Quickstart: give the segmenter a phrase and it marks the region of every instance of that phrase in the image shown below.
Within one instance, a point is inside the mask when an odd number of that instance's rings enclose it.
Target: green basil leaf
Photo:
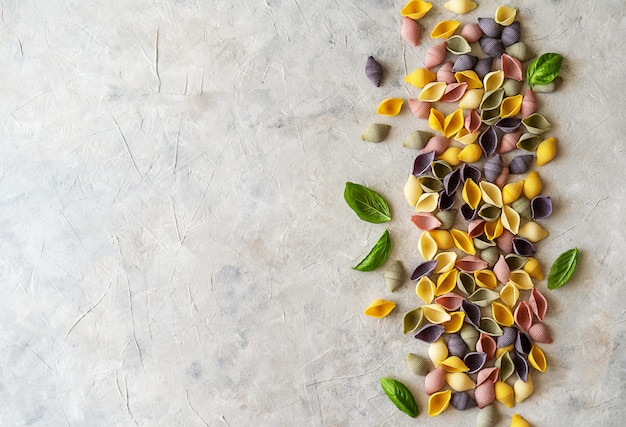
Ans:
[[[552,264],[548,279],[547,285],[548,289],[553,290],[561,287],[566,284],[571,277],[577,265],[579,253],[578,248],[573,248],[559,255],[553,264]]]
[[[389,206],[385,199],[378,193],[362,185],[349,182],[347,182],[344,191],[344,198],[353,211],[363,220],[368,222],[377,224],[387,222],[391,220],[391,215]]]
[[[356,266],[352,268],[361,271],[372,271],[384,264],[390,253],[391,249],[391,239],[389,231],[385,230],[377,242],[366,257]]]
[[[385,393],[396,406],[399,409],[403,412],[414,418],[419,414],[419,410],[414,398],[414,397],[408,388],[400,382],[392,378],[384,377],[380,379],[380,383]]]
[[[553,81],[559,74],[563,58],[561,55],[554,53],[545,53],[531,62],[527,68],[526,79],[528,83],[531,87],[537,85],[546,85]]]

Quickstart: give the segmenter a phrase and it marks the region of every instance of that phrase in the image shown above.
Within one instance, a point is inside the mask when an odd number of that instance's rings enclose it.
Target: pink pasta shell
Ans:
[[[498,247],[502,253],[507,254],[513,252],[513,243],[514,235],[508,230],[504,229],[501,235],[496,239],[496,243]]]
[[[478,372],[476,384],[479,385],[485,382],[489,382],[494,383],[498,380],[499,371],[499,367],[490,367],[482,369]]]
[[[528,333],[532,339],[536,342],[542,343],[546,343],[548,344],[553,342],[551,335],[546,325],[542,323],[535,323],[529,328]]]
[[[520,128],[516,132],[504,134],[501,140],[499,148],[497,153],[504,154],[512,151],[517,148],[517,143],[519,139],[523,132]]]
[[[436,155],[440,155],[449,147],[450,143],[450,139],[440,135],[436,135],[429,139],[422,151],[424,153],[431,151],[433,151]]]
[[[501,57],[501,68],[504,73],[505,77],[511,79],[518,81],[522,81],[524,79],[522,66],[520,60],[505,53]]]
[[[476,344],[476,350],[479,352],[484,352],[487,356],[487,361],[493,358],[497,349],[497,344],[494,338],[482,332]]]
[[[468,114],[465,118],[464,125],[469,133],[473,133],[477,132],[480,128],[482,124],[480,115],[477,110],[473,109]]]
[[[442,82],[449,83],[447,84],[455,83],[456,79],[452,70],[454,64],[450,61],[445,61],[441,66],[436,73],[437,77],[437,81]]]
[[[469,255],[456,261],[455,266],[459,269],[466,272],[473,272],[479,270],[488,268],[488,263],[485,261],[475,256]]]
[[[499,176],[498,176],[494,182],[498,187],[502,189],[506,183],[508,179],[510,171],[509,170],[508,166],[503,166],[502,170]]]
[[[414,116],[418,118],[427,119],[429,116],[430,110],[432,107],[431,103],[419,100],[420,99],[409,99],[408,102],[409,107]]]
[[[519,328],[526,332],[532,325],[532,317],[533,315],[531,309],[525,301],[519,303],[514,312],[514,319]]]
[[[484,230],[485,220],[481,219],[474,219],[469,222],[468,227],[468,235],[470,238],[474,238],[480,236],[484,233]]]
[[[481,384],[475,388],[474,392],[475,398],[478,408],[482,409],[490,404],[494,401],[495,397],[495,383],[490,381],[486,381]]]
[[[451,83],[447,85],[443,95],[439,101],[442,102],[455,102],[460,100],[466,92],[468,84],[465,82],[460,83]]]
[[[470,23],[465,25],[461,28],[460,35],[466,39],[468,43],[472,43],[478,41],[483,34],[483,33],[479,25],[475,23]]]
[[[420,27],[417,21],[414,20],[407,16],[405,16],[402,23],[401,30],[401,35],[404,40],[408,43],[413,46],[418,46],[420,37]]]
[[[433,230],[439,228],[442,224],[440,220],[435,217],[435,215],[429,212],[423,212],[412,215],[411,220],[415,226],[421,230],[426,231]]]
[[[537,103],[535,95],[532,89],[528,89],[523,97],[521,109],[521,114],[523,118],[527,117],[533,114],[537,111]]]
[[[433,68],[441,64],[445,59],[447,50],[446,47],[446,43],[442,42],[431,47],[427,50],[425,58],[425,68]]]
[[[533,313],[539,320],[543,320],[547,311],[548,306],[546,298],[542,294],[537,288],[532,288],[531,295],[528,303]]]
[[[462,301],[466,298],[454,293],[447,293],[436,298],[435,297],[435,302],[443,307],[448,311],[457,311],[461,306]]]
[[[505,284],[509,281],[510,277],[510,269],[503,254],[501,254],[498,260],[494,266],[493,271],[497,278],[500,283]]]
[[[426,394],[430,395],[442,389],[445,385],[445,371],[444,367],[440,366],[427,374],[424,380],[425,383],[424,390]]]

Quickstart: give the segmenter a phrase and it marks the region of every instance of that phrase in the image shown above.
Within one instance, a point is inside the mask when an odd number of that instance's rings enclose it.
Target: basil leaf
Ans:
[[[386,377],[382,377],[380,382],[384,392],[395,405],[399,409],[403,412],[414,418],[419,414],[419,410],[414,398],[414,397],[408,388],[400,382],[394,379]]]
[[[559,255],[552,265],[548,278],[547,285],[548,289],[553,290],[561,287],[566,284],[571,277],[577,265],[579,253],[578,248],[573,248]]]
[[[344,198],[353,211],[363,220],[368,222],[377,224],[387,222],[391,220],[391,215],[389,206],[385,199],[378,193],[362,185],[349,182],[347,182],[344,191]]]
[[[384,264],[390,253],[391,249],[391,240],[389,231],[385,230],[377,242],[366,257],[356,266],[352,268],[361,271],[372,271]]]
[[[554,53],[545,53],[531,62],[527,68],[526,79],[528,83],[531,87],[537,85],[545,85],[553,81],[558,76],[563,59],[561,55]]]

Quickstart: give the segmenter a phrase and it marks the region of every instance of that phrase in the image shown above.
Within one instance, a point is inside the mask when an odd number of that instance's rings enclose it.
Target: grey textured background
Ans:
[[[404,44],[399,35],[401,1],[271,0],[126,0],[94,1],[3,0],[0,4],[0,134],[2,138],[0,165],[0,417],[2,425],[71,426],[149,425],[250,426],[474,425],[476,411],[450,411],[429,420],[421,382],[407,371],[403,359],[408,350],[424,354],[427,347],[401,334],[401,314],[417,304],[412,283],[390,295],[379,273],[362,274],[349,268],[364,255],[385,227],[360,222],[342,201],[344,181],[361,182],[383,193],[392,205],[394,220],[387,224],[395,241],[392,256],[410,268],[420,261],[416,246],[417,236],[401,191],[415,153],[400,147],[408,131],[428,128],[407,111],[383,121],[394,126],[388,140],[377,145],[360,142],[359,133],[374,120],[377,103],[386,96],[415,97],[418,92],[401,82],[405,73],[421,66],[434,22],[456,17],[438,2],[422,23],[422,44],[415,48]],[[581,1],[509,1],[518,8],[525,41],[537,52],[557,51],[566,57],[559,92],[539,96],[540,111],[550,118],[559,144],[558,158],[540,170],[546,192],[555,200],[555,214],[543,223],[552,235],[539,245],[538,256],[546,269],[559,253],[578,245],[582,261],[571,283],[557,292],[546,292],[550,305],[547,320],[556,342],[544,346],[550,368],[543,374],[534,374],[535,394],[511,410],[499,405],[503,426],[515,410],[536,426],[618,426],[626,419],[622,402],[626,380],[624,350],[624,171],[625,99],[624,95],[626,8],[622,0]],[[395,409],[377,385],[380,376],[393,376],[406,382],[417,396],[423,414],[415,421]],[[361,313],[374,298],[393,298],[399,305],[389,318],[375,321]],[[366,57],[374,54],[388,70],[382,88],[375,88],[362,74]],[[461,22],[493,14],[499,2],[485,0]]]

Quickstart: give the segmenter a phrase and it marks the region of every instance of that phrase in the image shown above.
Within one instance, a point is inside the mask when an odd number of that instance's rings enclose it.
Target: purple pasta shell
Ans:
[[[524,354],[528,354],[531,350],[532,346],[532,342],[527,334],[523,332],[518,331],[515,342],[515,350],[519,353]]]
[[[524,155],[519,155],[514,157],[508,165],[510,174],[524,174],[529,170],[535,155],[529,154]]]
[[[529,368],[527,360],[521,355],[517,351],[512,352],[512,356],[513,362],[515,369],[515,371],[519,378],[524,382],[526,382],[528,378]]]
[[[463,358],[467,350],[467,346],[461,336],[457,334],[453,334],[449,336],[447,344],[449,355],[456,356],[460,358]]]
[[[516,131],[520,126],[522,122],[520,118],[512,117],[506,117],[508,118],[503,118],[499,120],[494,126],[505,133],[512,133]]]
[[[473,408],[477,406],[476,401],[469,396],[466,392],[452,392],[451,401],[453,407],[458,410],[464,410]]]
[[[478,19],[478,24],[485,37],[490,37],[499,38],[501,35],[503,30],[503,26],[499,24],[492,18],[486,18],[482,17]]]
[[[460,185],[461,180],[461,176],[460,169],[457,168],[453,171],[445,176],[443,180],[444,187],[447,194],[453,194],[457,190]]]
[[[488,158],[494,155],[498,148],[499,140],[498,136],[493,126],[489,126],[485,131],[480,134],[478,142],[484,153],[487,158]]]
[[[477,209],[473,209],[466,203],[465,203],[461,206],[460,210],[462,217],[467,221],[471,221],[471,220],[476,218],[477,214]]]
[[[482,58],[478,60],[474,66],[473,70],[478,76],[481,80],[484,79],[485,75],[491,71],[493,62],[493,58],[489,57],[485,57],[487,58]]]
[[[414,161],[412,174],[416,176],[420,176],[431,169],[431,164],[435,158],[435,151],[429,151],[424,153],[417,155]]]
[[[461,310],[466,314],[465,319],[466,322],[478,328],[480,324],[481,311],[479,306],[467,300],[463,300],[461,304]]]
[[[473,166],[466,163],[461,167],[461,179],[464,183],[466,180],[471,178],[474,182],[478,183],[479,182],[481,177],[481,173],[479,169],[474,166]]]
[[[522,256],[532,256],[535,252],[535,247],[531,242],[524,238],[517,237],[513,239],[513,250],[515,254]]]
[[[550,196],[537,196],[531,200],[531,215],[533,219],[542,219],[547,217],[551,215],[552,211],[552,201]]]
[[[442,336],[446,329],[442,326],[437,324],[427,324],[419,329],[416,334],[415,338],[428,343],[433,343]]]
[[[382,67],[372,56],[369,56],[366,63],[365,68],[365,74],[368,79],[373,82],[375,86],[380,87],[383,72]]]
[[[513,327],[503,327],[503,334],[496,338],[497,346],[499,348],[503,348],[515,343],[517,336],[517,329]]]
[[[479,43],[484,53],[488,56],[492,58],[501,57],[504,52],[504,49],[500,40],[496,38],[484,37],[479,40]]]
[[[503,168],[502,159],[500,155],[496,155],[488,159],[485,163],[483,167],[484,175],[486,180],[493,183],[499,177],[502,172]]]
[[[464,71],[472,69],[477,62],[479,58],[473,55],[463,54],[458,56],[453,65],[452,70],[454,72]]]
[[[501,35],[501,40],[504,47],[510,46],[520,41],[521,37],[520,21],[516,21],[511,24],[503,28]]]
[[[413,272],[411,276],[411,280],[417,280],[424,276],[428,276],[433,272],[436,267],[438,262],[435,259],[430,261],[425,261],[419,264]]]
[[[483,352],[471,352],[466,354],[463,360],[465,364],[469,369],[468,374],[472,374],[477,372],[482,369],[486,362],[487,358],[487,354]]]
[[[453,192],[449,194],[445,191],[443,191],[439,193],[439,195],[438,206],[439,210],[444,211],[450,210],[454,205],[456,200],[456,193]]]

